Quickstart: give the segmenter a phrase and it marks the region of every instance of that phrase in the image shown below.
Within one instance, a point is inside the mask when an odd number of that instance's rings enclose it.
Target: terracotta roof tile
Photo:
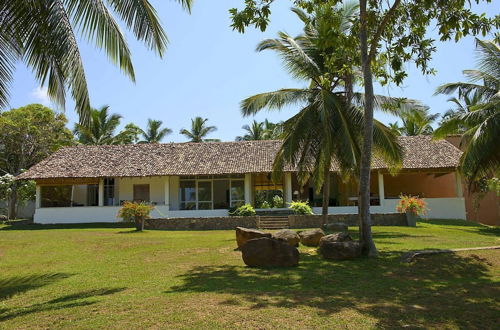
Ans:
[[[244,141],[238,142],[178,143],[156,144],[117,145],[113,146],[79,146],[62,148],[18,177],[20,179],[70,178],[117,177],[129,177],[175,175],[205,175],[271,172],[274,157],[280,146],[280,141]],[[458,165],[461,152],[446,140],[432,141],[430,137],[422,136],[415,137],[401,137],[400,142],[406,152],[402,168],[409,169],[454,168]],[[373,168],[382,170],[386,167],[381,161],[375,160]],[[286,168],[287,172],[294,168]]]

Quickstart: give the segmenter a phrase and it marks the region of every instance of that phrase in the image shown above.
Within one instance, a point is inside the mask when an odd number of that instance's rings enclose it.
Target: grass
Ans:
[[[452,248],[500,245],[500,229],[458,221],[434,221],[418,224],[417,228],[397,227],[374,227],[374,236],[382,257],[376,259],[363,259],[340,262],[328,262],[321,259],[312,248],[300,247],[301,259],[299,267],[288,269],[254,269],[243,266],[240,252],[235,251],[234,231],[148,231],[140,234],[122,226],[101,225],[0,227],[0,328],[237,328],[400,328],[468,328],[485,329],[497,327],[500,313],[499,296],[500,250],[476,251],[425,257],[410,264],[399,263],[400,252],[415,249]]]

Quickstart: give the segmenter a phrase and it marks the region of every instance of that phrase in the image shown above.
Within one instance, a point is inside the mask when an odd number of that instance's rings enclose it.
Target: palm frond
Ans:
[[[281,89],[276,91],[259,94],[247,98],[240,103],[240,109],[244,117],[245,116],[253,115],[265,108],[272,110],[279,110],[286,106],[298,104],[306,101],[312,94],[310,90],[304,89]]]

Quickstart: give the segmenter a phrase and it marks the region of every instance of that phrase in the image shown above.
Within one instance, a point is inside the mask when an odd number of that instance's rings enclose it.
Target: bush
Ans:
[[[280,208],[284,207],[284,202],[282,197],[278,195],[275,195],[273,198],[273,207],[276,208]]]
[[[397,212],[403,213],[410,212],[416,215],[421,216],[426,214],[427,208],[427,203],[422,199],[418,197],[412,196],[401,195],[400,200],[396,208]]]
[[[289,209],[294,210],[292,211],[296,214],[303,215],[309,215],[313,214],[312,210],[308,203],[308,201],[292,201],[290,204]]]
[[[151,205],[145,203],[129,202],[128,201],[123,204],[118,213],[117,216],[121,218],[126,222],[135,222],[137,231],[142,231],[144,228],[144,223],[145,219],[150,219],[150,213],[155,207]]]
[[[230,213],[230,215],[235,216],[253,216],[257,213],[251,204],[246,204],[237,208],[234,212]]]
[[[269,202],[268,201],[264,201],[260,206],[260,208],[264,209],[268,209],[272,207],[271,206]]]

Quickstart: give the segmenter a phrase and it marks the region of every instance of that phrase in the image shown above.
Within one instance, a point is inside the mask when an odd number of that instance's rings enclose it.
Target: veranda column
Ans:
[[[460,197],[459,198],[463,197],[462,183],[462,179],[460,174],[457,170],[455,173],[455,183],[456,197]]]
[[[170,208],[170,178],[168,175],[165,179],[164,188],[165,197],[164,195],[165,202],[165,205],[167,212]]]
[[[252,195],[251,197],[252,191],[252,175],[251,173],[247,173],[245,174],[244,185],[244,191],[245,203],[248,204],[252,204]]]
[[[104,181],[103,179],[99,179],[98,194],[98,206],[104,206]]]
[[[41,187],[38,185],[36,185],[35,203],[35,208],[37,208],[37,209],[41,207]]]
[[[378,171],[378,183],[379,195],[380,205],[381,207],[384,206],[385,196],[384,177],[381,171]]]
[[[287,172],[289,173],[285,173],[284,177],[285,181],[284,183],[285,193],[285,201],[286,205],[287,205],[292,202],[292,178],[291,173]]]

